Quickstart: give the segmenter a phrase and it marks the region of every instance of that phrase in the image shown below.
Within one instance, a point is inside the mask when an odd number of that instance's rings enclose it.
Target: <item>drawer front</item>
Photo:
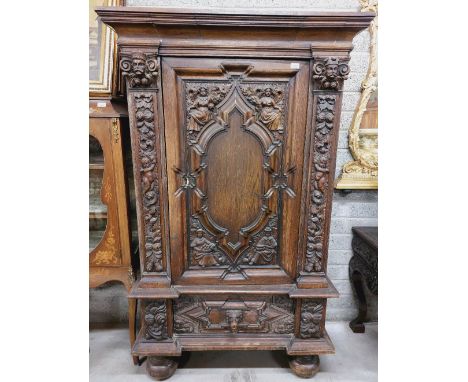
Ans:
[[[293,300],[282,296],[272,296],[266,297],[262,296],[242,297],[232,295],[230,296],[204,296],[200,297],[182,296],[173,303],[174,314],[174,333],[179,335],[233,333],[255,333],[288,334],[294,333],[294,312],[295,304]]]

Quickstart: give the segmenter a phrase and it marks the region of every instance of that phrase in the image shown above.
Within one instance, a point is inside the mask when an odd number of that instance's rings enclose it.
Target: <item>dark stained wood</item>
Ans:
[[[354,236],[352,242],[353,256],[350,260],[349,267],[349,276],[353,287],[358,299],[358,316],[349,323],[350,328],[356,333],[365,333],[365,328],[364,324],[367,320],[367,301],[364,288],[364,283],[375,296],[378,292],[378,227],[353,227],[352,230]]]
[[[178,363],[175,358],[157,357],[148,357],[146,365],[147,371],[149,375],[157,380],[163,380],[167,379],[173,375],[176,370]]]
[[[229,350],[285,350],[287,354],[293,356],[310,355],[312,349],[315,354],[335,354],[335,349],[326,331],[324,331],[323,336],[318,339],[304,340],[296,338],[293,335],[273,336],[263,334],[257,335],[245,334],[213,336],[173,336],[172,340],[153,342],[145,341],[141,331],[140,332],[132,350],[132,354],[142,356],[148,356],[156,354],[163,356],[181,356],[182,351],[206,351]]]
[[[326,299],[339,295],[326,275],[332,196],[343,83],[349,73],[348,61],[354,35],[369,25],[374,15],[367,13],[325,13],[260,10],[196,10],[133,8],[99,8],[96,13],[117,32],[120,62],[119,93],[127,94],[136,192],[142,275],[132,290],[131,297],[142,301],[144,321],[132,351],[134,355],[157,357],[180,356],[181,351],[283,349],[290,355],[299,357],[291,361],[292,370],[305,378],[318,371],[318,354],[329,354],[335,351],[325,329]]]
[[[289,362],[290,367],[297,376],[304,378],[310,378],[314,376],[319,370],[320,363],[318,355],[314,355],[310,356],[303,356],[293,357]]]
[[[222,275],[222,282],[231,284],[264,282],[267,277],[277,283],[292,282],[297,262],[291,255],[296,252],[297,239],[288,232],[298,235],[298,219],[294,211],[300,210],[303,161],[302,156],[306,119],[305,110],[300,102],[296,102],[308,81],[308,65],[298,62],[299,67],[291,70],[290,62],[273,61],[269,62],[195,59],[184,60],[167,58],[163,60],[163,83],[176,86],[164,86],[164,92],[170,96],[164,98],[165,119],[167,147],[167,166],[178,171],[168,171],[169,208],[171,212],[171,251],[175,253],[183,251],[184,257],[172,257],[172,276],[181,284],[205,283],[218,284]],[[190,125],[197,110],[192,111],[196,102],[184,102],[184,90],[197,90],[204,86],[209,90],[222,84],[229,89],[219,107],[217,113],[209,111],[207,126],[194,137],[194,133],[181,134],[178,128],[184,122]],[[197,221],[190,220],[194,213],[205,210],[205,204],[208,210],[200,216],[204,226],[211,228],[210,232],[204,231],[198,241],[214,246],[210,256],[215,258],[211,265],[215,266],[200,273],[198,267],[186,269],[185,264],[197,265],[191,257],[190,249],[196,246]],[[209,209],[214,203],[218,204],[215,212],[224,210],[227,221],[235,221],[236,213],[243,212],[244,221],[236,222],[245,234],[240,239],[239,247],[233,249],[228,240],[230,234],[239,237],[239,231],[230,233],[218,222]],[[270,131],[251,122],[256,114],[268,118],[276,115],[280,124],[297,126],[291,131],[284,130],[281,134],[276,130]],[[242,121],[247,127],[227,125],[224,131],[216,119],[228,118],[236,105],[242,105],[245,114]],[[224,174],[233,184],[227,184],[216,172],[219,165],[210,166],[210,161],[218,157],[221,164],[228,159],[232,169]],[[229,78],[239,70],[248,71],[248,76],[238,87]],[[253,103],[275,97],[277,104],[272,113],[267,107]],[[277,266],[263,269],[250,269],[244,266],[251,262]],[[226,190],[221,193],[209,189],[210,179],[215,179],[218,188]],[[237,277],[229,270],[229,266],[242,266],[244,274],[238,273]],[[237,133],[239,138],[251,143],[253,147],[246,147],[244,141],[226,138]],[[243,176],[242,191],[234,186],[235,179]],[[190,147],[184,147],[187,139],[199,139]],[[266,226],[267,219],[272,228],[270,232],[258,232]],[[250,163],[250,175],[243,170],[242,163]],[[270,86],[274,88],[272,97],[265,96],[265,92]],[[266,246],[260,242],[262,236],[269,238],[270,243]],[[192,157],[191,167],[185,168],[188,154]],[[247,202],[240,203],[246,192],[249,188]],[[205,150],[207,154],[205,159],[197,152]],[[174,103],[171,93],[175,90],[174,98],[182,102]],[[201,192],[206,196],[206,204],[199,196]],[[183,233],[190,230],[192,234],[188,239]],[[275,141],[285,143],[278,147],[274,146]],[[190,188],[181,187],[189,181]],[[277,245],[283,238],[285,246]],[[192,179],[187,179],[188,174],[195,174]],[[271,155],[264,154],[273,148]],[[262,202],[262,195],[269,195]],[[210,194],[216,201],[211,203]],[[209,91],[206,98],[212,99]],[[286,193],[280,186],[287,187]]]

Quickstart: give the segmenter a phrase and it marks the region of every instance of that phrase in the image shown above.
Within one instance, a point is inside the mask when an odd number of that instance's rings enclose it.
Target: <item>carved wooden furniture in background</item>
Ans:
[[[175,371],[181,351],[285,349],[292,358],[289,366],[300,376],[310,376],[318,372],[318,355],[333,353],[335,349],[324,328],[327,298],[339,296],[326,274],[328,244],[336,149],[341,103],[341,89],[349,71],[348,63],[354,35],[369,25],[374,15],[363,13],[284,13],[280,11],[175,9],[174,8],[99,8],[96,13],[117,32],[121,75],[119,89],[127,94],[131,134],[140,245],[141,275],[130,295],[141,301],[143,324],[133,348],[134,355],[148,356],[148,373],[158,379],[167,378]]]
[[[129,292],[134,282],[131,260],[127,199],[122,142],[122,129],[124,125],[128,129],[128,117],[126,105],[122,105],[103,100],[89,100],[90,166],[90,247],[89,259],[90,287],[95,288],[109,281],[121,281]],[[136,301],[129,298],[129,325],[130,341],[133,346],[135,336]],[[138,357],[133,358],[137,363]],[[102,184],[96,187],[97,182]]]
[[[352,241],[353,255],[349,264],[349,276],[357,296],[359,304],[359,312],[357,317],[349,323],[350,327],[355,333],[362,333],[366,330],[363,324],[367,319],[367,301],[364,289],[364,284],[366,284],[369,290],[376,296],[378,292],[378,227],[353,227],[352,231],[354,236]]]

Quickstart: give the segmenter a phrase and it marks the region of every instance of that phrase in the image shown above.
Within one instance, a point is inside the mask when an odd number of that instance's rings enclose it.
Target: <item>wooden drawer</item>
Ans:
[[[182,296],[173,302],[173,315],[174,319],[173,332],[179,335],[237,333],[255,333],[288,334],[294,333],[294,317],[295,301],[285,296],[244,296],[230,295],[228,296]]]

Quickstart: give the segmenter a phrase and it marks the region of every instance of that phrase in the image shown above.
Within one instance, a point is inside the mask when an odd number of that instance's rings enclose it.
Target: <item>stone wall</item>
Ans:
[[[329,252],[328,274],[340,293],[340,298],[329,300],[327,314],[328,320],[349,320],[355,317],[358,310],[348,277],[348,264],[352,254],[351,249],[351,226],[368,226],[377,225],[377,191],[354,191],[346,196],[337,191],[334,195]],[[359,91],[361,83],[367,71],[369,56],[369,33],[365,30],[353,39],[354,48],[350,60],[351,74],[344,86],[343,102],[336,168],[336,175],[338,176],[344,163],[350,161],[352,157],[348,147],[347,133],[360,95]],[[109,284],[90,291],[90,322],[113,322],[126,320],[127,312],[126,292],[123,286],[116,284]],[[249,8],[296,8],[335,11],[341,10],[354,11],[360,10],[359,0],[288,0],[236,0],[236,7]],[[233,0],[127,0],[127,6],[146,6],[213,7],[232,8]],[[377,299],[369,295],[370,305],[369,317],[375,319],[377,315]]]

